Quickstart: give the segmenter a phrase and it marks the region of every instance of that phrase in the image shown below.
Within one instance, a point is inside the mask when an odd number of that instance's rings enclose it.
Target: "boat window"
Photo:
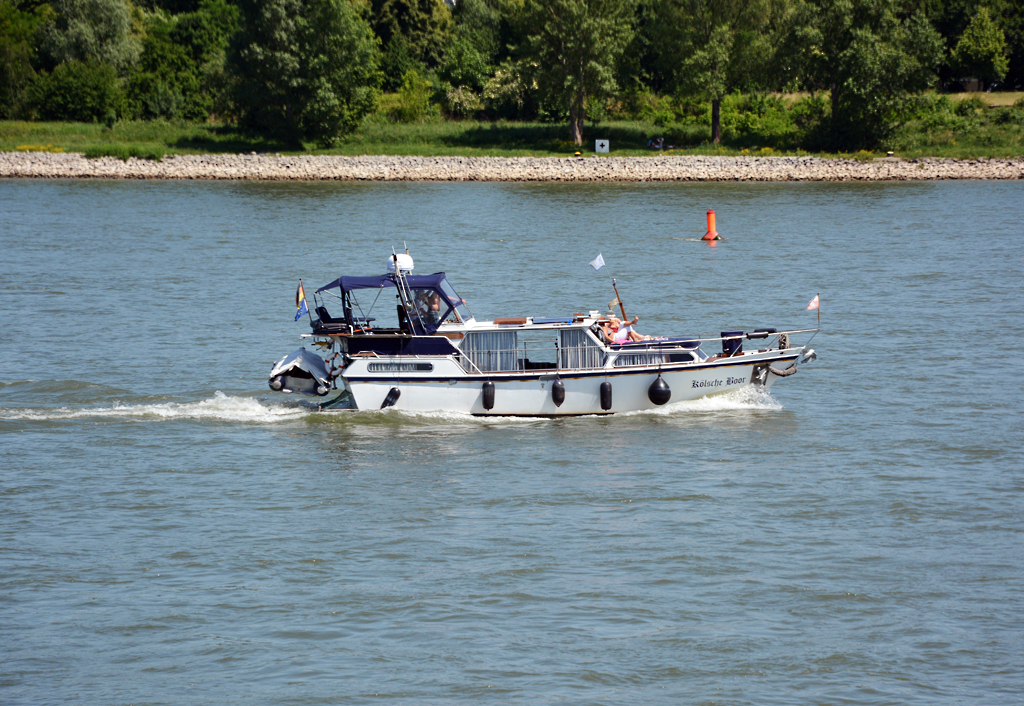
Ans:
[[[367,367],[369,372],[429,372],[433,370],[433,363],[369,363]]]
[[[557,339],[554,331],[549,329],[535,330],[525,329],[518,332],[518,353],[520,370],[557,370]]]
[[[516,371],[525,370],[554,370],[558,369],[556,340],[551,330],[519,330],[508,331],[469,332],[465,336],[460,347],[462,354],[467,357],[480,372]]]
[[[664,354],[650,353],[644,353],[622,353],[617,356],[613,364],[614,367],[644,366],[655,365],[666,362]]]
[[[492,331],[488,332],[475,332],[467,333],[460,347],[461,352],[482,372],[512,371],[518,370],[517,335],[516,331]]]
[[[651,351],[629,352],[620,353],[616,358],[613,367],[620,367],[654,365],[669,363],[687,363],[695,361],[692,352],[672,350],[663,352]]]
[[[560,367],[564,369],[576,369],[599,368],[603,367],[605,362],[605,354],[601,347],[588,335],[585,329],[571,329],[559,331],[560,341]]]

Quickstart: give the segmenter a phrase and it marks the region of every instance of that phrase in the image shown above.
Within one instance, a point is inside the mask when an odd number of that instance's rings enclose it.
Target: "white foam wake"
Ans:
[[[269,424],[300,419],[316,412],[310,407],[266,404],[254,398],[229,396],[217,390],[212,398],[195,402],[173,402],[146,404],[115,404],[111,406],[45,409],[33,408],[0,408],[0,420],[55,421],[96,418],[151,420],[175,420],[186,419]],[[616,416],[655,415],[673,415],[742,410],[779,410],[783,408],[768,392],[759,392],[750,385],[738,390],[714,396],[672,403],[656,409],[621,413]],[[343,418],[351,421],[374,422],[405,419],[429,423],[441,422],[479,424],[510,423],[537,423],[545,420],[535,417],[479,417],[452,411],[417,412],[400,410],[345,412]]]
[[[173,402],[154,404],[117,404],[108,407],[58,408],[49,410],[8,408],[0,408],[0,420],[55,421],[88,418],[153,419],[186,419],[262,423],[272,423],[297,419],[309,415],[309,410],[292,406],[268,406],[253,398],[229,396],[217,390],[211,399],[195,402],[179,403]]]
[[[776,411],[784,408],[768,391],[759,390],[750,384],[738,389],[717,395],[701,397],[697,399],[670,403],[658,408],[654,409],[622,413],[627,416],[638,415],[682,415],[690,413],[696,413],[749,410],[763,410]]]

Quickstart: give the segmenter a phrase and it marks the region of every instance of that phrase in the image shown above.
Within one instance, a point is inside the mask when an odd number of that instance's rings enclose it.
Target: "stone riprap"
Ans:
[[[861,181],[971,179],[1024,179],[1024,158],[964,160],[938,159],[904,160],[892,157],[868,161],[804,157],[738,156],[683,156],[552,158],[352,156],[244,154],[188,155],[167,156],[159,162],[132,158],[126,162],[112,157],[89,159],[78,153],[0,152],[0,177],[18,178],[195,179],[234,180],[344,180],[399,181]]]

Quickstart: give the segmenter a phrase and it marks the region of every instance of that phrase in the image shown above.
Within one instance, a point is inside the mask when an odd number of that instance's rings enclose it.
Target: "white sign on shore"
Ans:
[[[609,153],[610,144],[608,140],[596,140],[595,145],[595,153]]]

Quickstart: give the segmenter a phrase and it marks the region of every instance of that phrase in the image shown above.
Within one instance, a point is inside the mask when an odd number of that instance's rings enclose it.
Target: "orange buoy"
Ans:
[[[702,240],[709,241],[718,240],[720,237],[715,228],[716,222],[715,212],[712,210],[707,210],[707,232],[702,238]]]

